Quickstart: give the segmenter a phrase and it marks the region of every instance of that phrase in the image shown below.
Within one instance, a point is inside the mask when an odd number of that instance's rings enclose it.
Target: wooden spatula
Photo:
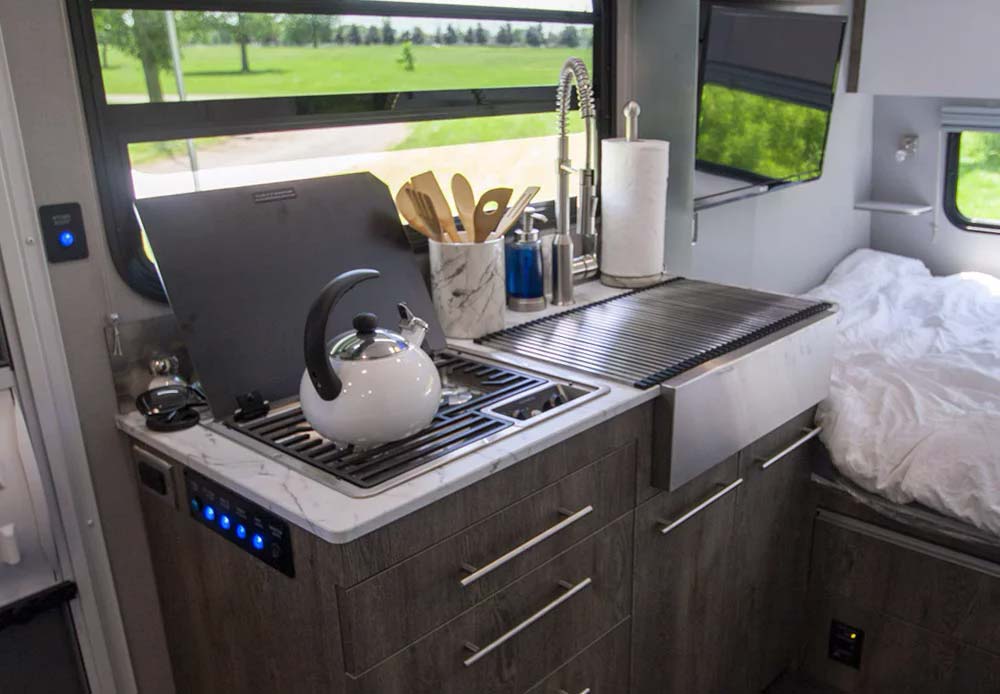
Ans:
[[[505,234],[513,224],[517,222],[524,210],[541,188],[535,186],[529,186],[513,205],[508,208],[503,216],[498,222],[495,229],[491,233],[487,240],[491,240]]]
[[[411,183],[415,191],[428,196],[443,233],[453,242],[457,243],[461,242],[450,207],[433,172],[428,171],[413,177]]]
[[[451,183],[452,191],[457,211],[468,241],[475,241],[475,216],[476,202],[471,184],[465,176],[457,172],[452,178]]]
[[[412,203],[417,215],[429,231],[428,237],[438,242],[448,241],[449,239],[443,235],[440,225],[429,196],[410,188],[406,191]]]
[[[475,242],[482,242],[486,240],[496,227],[503,215],[513,193],[512,188],[494,188],[484,193],[475,207],[474,214]],[[490,203],[496,203],[497,207],[493,210]],[[486,210],[487,206],[491,207],[490,211]]]
[[[435,237],[415,208],[410,195],[412,188],[410,184],[406,182],[397,193],[395,200],[398,211],[406,220],[413,229],[430,238]]]

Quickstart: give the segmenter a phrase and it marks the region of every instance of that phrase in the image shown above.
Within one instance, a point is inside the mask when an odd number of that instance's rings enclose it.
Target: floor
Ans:
[[[767,688],[763,694],[843,694],[840,690],[813,681],[802,675],[792,673],[784,675]]]

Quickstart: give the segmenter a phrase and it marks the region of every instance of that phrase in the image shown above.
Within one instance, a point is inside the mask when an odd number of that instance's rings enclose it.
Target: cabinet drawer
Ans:
[[[630,444],[595,463],[534,494],[405,561],[343,592],[340,603],[347,671],[359,674],[480,601],[633,508],[635,491],[635,446]]]
[[[351,691],[357,694],[517,694],[536,683],[628,616],[631,602],[631,553],[633,514],[629,513],[402,651],[352,682]]]
[[[585,691],[589,694],[623,694],[628,691],[629,675],[629,631],[631,626],[629,622],[625,622],[603,637],[543,681],[528,691],[527,694],[581,694]]]

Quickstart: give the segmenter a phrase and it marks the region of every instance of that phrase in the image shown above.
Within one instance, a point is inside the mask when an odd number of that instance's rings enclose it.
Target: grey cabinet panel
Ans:
[[[586,691],[592,694],[622,694],[628,691],[629,681],[629,648],[631,623],[625,622],[593,644],[543,681],[530,689],[526,694],[577,694]]]
[[[632,514],[630,513],[588,538],[353,681],[350,691],[360,694],[520,694],[553,671],[628,616],[632,592]],[[575,586],[590,579],[587,586],[474,663],[464,663],[474,653],[466,647],[469,642],[482,649],[515,629],[567,593],[567,586]]]
[[[635,444],[631,444],[417,555],[343,592],[340,603],[348,672],[362,672],[516,579],[634,508],[635,484]],[[559,509],[578,514],[589,508],[593,510],[466,586],[459,581],[469,576],[462,564],[481,568],[568,519]]]
[[[740,642],[740,593],[734,558],[738,488],[715,501],[666,534],[661,533],[664,523],[677,519],[737,480],[738,465],[735,456],[675,492],[661,494],[636,511],[635,586],[632,641],[632,691],[638,694],[733,694],[742,669],[740,665],[743,646]]]
[[[737,571],[740,577],[741,607],[744,614],[742,622],[746,635],[746,692],[759,692],[784,672],[793,668],[799,656],[808,572],[809,552],[814,504],[812,491],[810,458],[815,442],[811,441],[791,451],[763,470],[762,464],[800,438],[813,419],[811,410],[785,424],[756,442],[741,454],[741,474],[745,481],[740,491],[737,537]]]

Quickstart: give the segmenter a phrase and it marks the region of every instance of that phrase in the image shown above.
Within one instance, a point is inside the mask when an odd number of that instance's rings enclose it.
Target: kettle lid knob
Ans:
[[[354,318],[352,325],[359,334],[373,334],[377,328],[378,322],[377,315],[367,312],[357,314]]]

